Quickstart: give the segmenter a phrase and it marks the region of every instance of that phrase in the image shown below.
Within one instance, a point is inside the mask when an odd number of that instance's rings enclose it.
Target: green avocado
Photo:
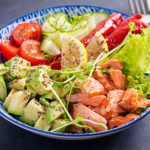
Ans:
[[[46,112],[46,115],[47,123],[50,124],[56,119],[58,119],[63,113],[64,115],[64,111],[61,106],[59,102],[54,101],[52,102],[51,102],[49,107],[48,108]]]
[[[5,65],[4,64],[0,64],[0,75],[4,75],[4,74],[8,73],[9,69],[9,67],[5,67]]]
[[[53,121],[51,126],[51,130],[55,129],[68,123],[69,123],[69,120],[65,119],[57,119]],[[54,132],[64,133],[66,131],[66,127],[64,127],[60,129]]]
[[[33,69],[29,71],[27,78],[27,85],[32,87],[33,90],[40,95],[46,94],[47,93],[51,90],[52,82],[52,81],[48,75],[46,70],[40,69]]]
[[[22,78],[26,77],[28,72],[30,69],[30,62],[20,57],[13,57],[10,61],[6,63],[6,66],[10,66],[10,75],[13,77],[18,78]]]
[[[60,98],[63,92],[63,86],[53,86],[53,88],[58,95]],[[56,97],[53,93],[52,91],[51,91],[47,93],[42,96],[43,98],[52,99],[56,99]]]
[[[3,107],[7,110],[9,106],[12,99],[13,94],[17,92],[15,89],[12,89],[8,96],[6,98],[3,104]]]
[[[29,100],[30,96],[30,93],[27,91],[18,91],[14,93],[11,97],[9,105],[7,110],[9,114],[10,113],[15,115],[19,115],[19,116],[23,114],[24,110],[24,109],[26,105]]]
[[[7,90],[4,78],[2,77],[4,76],[0,76],[0,99],[4,101],[7,95]]]
[[[32,98],[36,97],[37,94],[34,90],[30,85],[26,85],[27,87],[27,91],[31,93],[30,97]]]
[[[42,114],[36,122],[34,126],[34,127],[39,129],[48,131],[50,129],[51,125],[52,124],[48,124],[46,119],[46,115],[44,114]]]
[[[38,119],[41,115],[42,114],[44,113],[44,109],[40,103],[35,99],[33,98],[27,105],[25,109],[24,107],[24,111],[22,116],[20,116],[19,120],[25,123],[30,125],[34,125]]]
[[[16,79],[8,83],[7,86],[8,88],[12,89],[21,90],[19,91],[24,90],[26,89],[26,78],[21,78],[23,79]]]

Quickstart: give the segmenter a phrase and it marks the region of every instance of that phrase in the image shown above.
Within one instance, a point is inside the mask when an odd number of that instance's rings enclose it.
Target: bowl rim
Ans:
[[[3,108],[0,108],[0,116],[2,117],[13,124],[19,127],[32,132],[49,137],[56,138],[60,138],[61,140],[63,136],[65,138],[69,137],[73,139],[82,138],[88,138],[98,136],[98,137],[103,135],[104,136],[118,132],[123,130],[133,125],[142,119],[150,113],[150,108],[149,108],[142,113],[139,117],[128,123],[116,128],[100,132],[90,133],[77,134],[67,133],[59,133],[47,131],[35,128],[26,124],[22,122],[21,122],[10,115],[10,114],[3,112]],[[28,13],[22,16],[17,18],[10,22],[6,25],[1,28],[0,27],[0,31],[4,29],[6,27],[12,24],[17,20],[21,19],[21,18],[40,11],[50,9],[50,8],[55,9],[65,7],[84,7],[97,8],[111,11],[118,13],[120,13],[128,17],[132,16],[123,12],[112,9],[99,6],[89,5],[62,5],[60,6],[56,6],[45,8],[39,9],[35,11]],[[1,103],[2,105],[2,102]]]

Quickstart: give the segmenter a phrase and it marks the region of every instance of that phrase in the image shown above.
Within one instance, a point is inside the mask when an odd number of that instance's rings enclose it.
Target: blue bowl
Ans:
[[[12,39],[11,34],[14,28],[18,25],[23,22],[37,22],[41,24],[42,24],[48,14],[50,13],[52,14],[58,12],[64,12],[70,16],[73,14],[77,14],[78,15],[89,12],[98,12],[103,11],[109,13],[109,14],[118,13],[118,12],[122,14],[122,18],[125,19],[129,17],[129,15],[121,12],[106,8],[96,6],[76,5],[70,5],[66,6],[52,7],[43,9],[30,13],[19,18],[18,18],[7,25],[0,30],[0,40],[5,39],[3,40],[9,39],[11,40]],[[107,131],[92,133],[79,134],[61,133],[55,133],[47,131],[40,130],[23,123],[19,121],[7,113],[3,107],[2,106],[2,102],[0,102],[0,114],[3,118],[7,120],[13,124],[24,129],[37,134],[52,138],[54,138],[66,140],[79,140],[90,139],[107,136],[121,131],[133,125],[142,119],[147,115],[149,114],[150,110],[150,109],[148,109],[144,112],[136,119],[120,127],[115,128]],[[3,62],[5,61],[1,55],[0,61]]]

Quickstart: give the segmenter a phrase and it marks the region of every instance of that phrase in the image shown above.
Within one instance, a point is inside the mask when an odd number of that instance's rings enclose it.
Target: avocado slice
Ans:
[[[53,86],[53,88],[58,95],[60,98],[63,92],[63,86]],[[49,92],[42,96],[43,98],[52,99],[56,99],[56,97],[51,90],[50,92]]]
[[[59,118],[63,113],[64,115],[64,111],[61,106],[59,102],[55,101],[54,101],[52,102],[51,102],[49,107],[48,108],[46,112],[46,116],[47,122],[48,124],[52,123],[55,119]]]
[[[27,76],[27,74],[30,69],[30,64],[31,66],[30,62],[20,57],[14,57],[9,61],[11,62],[6,63],[6,66],[9,66],[10,64],[10,72],[11,76],[19,78],[23,78]]]
[[[33,98],[28,104],[24,110],[24,112],[22,116],[20,116],[19,120],[25,123],[30,125],[34,125],[38,119],[41,115],[43,112],[44,114],[44,110],[42,106],[37,100]]]
[[[19,91],[24,90],[26,89],[26,78],[21,78],[23,79],[16,79],[8,83],[7,86],[8,88],[12,89],[21,90]]]
[[[23,79],[16,79],[8,83],[7,86],[8,88],[12,89],[21,90],[19,91],[23,90],[27,90],[30,94],[31,99],[32,98],[36,96],[37,94],[30,85],[27,85],[26,80],[28,79],[25,78],[21,78]]]
[[[8,96],[6,98],[3,104],[3,107],[7,110],[9,106],[13,96],[13,94],[17,92],[15,89],[12,89]]]
[[[30,85],[27,85],[27,91],[31,93],[30,97],[32,98],[36,97],[37,94],[34,90]]]
[[[52,82],[52,81],[48,75],[46,70],[40,69],[31,69],[33,70],[29,71],[27,78],[27,85],[30,85],[34,91],[40,95],[42,95],[47,93],[51,90]]]
[[[4,101],[7,96],[7,90],[5,82],[3,76],[0,76],[0,99]]]
[[[69,120],[67,119],[57,119],[53,121],[51,126],[51,130],[55,129],[68,123],[69,123]],[[54,132],[64,133],[65,132],[67,127],[63,127],[65,128],[62,128]]]
[[[9,67],[5,67],[5,65],[4,64],[0,64],[0,75],[4,75],[4,74],[8,73],[9,69]]]
[[[36,122],[34,126],[34,127],[39,129],[48,131],[50,129],[51,125],[52,124],[48,124],[46,118],[46,114],[42,114]]]
[[[11,97],[9,105],[7,110],[9,114],[10,113],[15,115],[19,115],[19,116],[23,114],[24,110],[25,107],[28,101],[29,101],[30,93],[26,91],[18,91],[14,93]]]

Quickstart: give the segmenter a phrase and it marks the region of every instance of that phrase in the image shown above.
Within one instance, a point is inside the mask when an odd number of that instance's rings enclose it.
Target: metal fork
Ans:
[[[131,8],[132,14],[141,13],[143,17],[142,18],[142,19],[146,24],[150,25],[150,0],[129,0],[129,3]]]

